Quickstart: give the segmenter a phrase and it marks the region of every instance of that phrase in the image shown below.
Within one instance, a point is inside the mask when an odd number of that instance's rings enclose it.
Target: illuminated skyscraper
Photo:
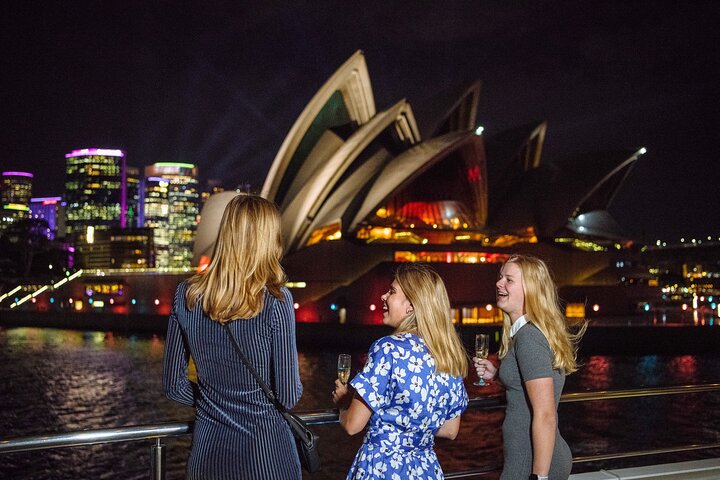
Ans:
[[[0,219],[0,230],[6,226],[25,218],[29,218],[29,206],[31,195],[33,175],[31,173],[14,171],[7,171],[2,173],[2,184],[0,187],[0,204],[1,208]]]
[[[142,223],[140,223],[139,218],[141,197],[140,194],[140,183],[141,185],[140,171],[138,167],[130,166],[126,166],[126,199],[127,199],[125,212],[126,218],[126,223],[128,228],[142,227]]]
[[[182,163],[161,162],[145,168],[145,226],[155,228],[156,267],[190,268],[194,238],[199,212],[199,193],[197,175],[197,169],[194,164]],[[167,196],[166,203],[163,204],[163,191],[165,187]],[[166,223],[163,227],[163,213],[167,212]],[[163,244],[167,244],[167,258],[163,250]]]
[[[66,171],[65,196],[67,204],[66,211],[66,221],[67,233],[70,238],[75,238],[78,234],[83,233],[91,226],[98,230],[106,230],[110,228],[126,226],[125,216],[127,203],[125,168],[125,154],[122,150],[90,148],[72,151],[66,155]]]
[[[167,267],[169,264],[169,213],[168,190],[170,182],[164,178],[155,176],[145,177],[143,190],[144,194],[143,220],[145,227],[153,228],[154,264],[157,267]],[[151,167],[146,167],[146,173]]]

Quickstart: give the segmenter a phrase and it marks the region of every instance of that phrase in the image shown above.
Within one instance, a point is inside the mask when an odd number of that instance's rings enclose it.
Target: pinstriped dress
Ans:
[[[191,451],[187,466],[187,479],[289,480],[301,478],[301,470],[293,437],[285,421],[266,397],[239,357],[222,325],[206,316],[198,304],[193,312],[187,309],[185,299],[187,285],[184,281],[178,286],[169,320],[165,349],[163,381],[167,398],[197,409]],[[280,401],[289,409],[296,404],[302,393],[295,336],[295,321],[292,295],[283,287],[283,301],[279,300],[266,292],[263,311],[255,318],[230,322],[230,326],[245,355],[264,381],[273,387]],[[191,383],[187,376],[190,355],[196,364],[198,384]]]

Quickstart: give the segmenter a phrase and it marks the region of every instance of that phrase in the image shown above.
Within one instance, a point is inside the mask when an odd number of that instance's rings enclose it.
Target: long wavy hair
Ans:
[[[528,321],[537,327],[547,339],[553,355],[553,368],[563,370],[567,375],[577,371],[578,366],[576,361],[578,344],[587,326],[587,321],[583,319],[571,323],[562,312],[555,283],[547,266],[543,261],[533,256],[516,254],[510,257],[504,264],[514,263],[521,269],[524,297],[525,314]],[[510,348],[510,331],[511,323],[508,315],[504,312],[503,333],[499,354],[499,358],[504,358]]]
[[[272,202],[255,195],[240,194],[229,201],[224,211],[212,259],[207,269],[189,279],[186,294],[186,304],[191,311],[199,302],[203,311],[213,320],[223,323],[236,319],[247,319],[258,315],[263,307],[265,288],[276,298],[283,299],[281,289],[287,278],[280,264],[283,252],[279,212]]]
[[[439,274],[426,265],[417,263],[403,263],[396,271],[394,277],[408,300],[413,305],[413,309],[397,328],[396,333],[403,333],[408,332],[415,333],[422,337],[436,363],[436,371],[463,377],[467,375],[468,365],[466,353],[452,322],[451,309],[447,292],[443,281]]]

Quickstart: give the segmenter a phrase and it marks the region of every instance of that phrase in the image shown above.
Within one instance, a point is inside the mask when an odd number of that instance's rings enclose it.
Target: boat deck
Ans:
[[[653,465],[631,468],[608,470],[604,470],[571,475],[569,480],[608,480],[612,479],[617,480],[651,479],[672,480],[715,480],[720,479],[720,458],[712,458],[712,459]]]

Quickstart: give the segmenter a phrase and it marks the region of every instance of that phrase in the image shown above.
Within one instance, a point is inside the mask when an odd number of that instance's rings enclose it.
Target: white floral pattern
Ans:
[[[436,480],[444,477],[433,448],[435,433],[445,421],[457,417],[467,408],[468,398],[462,379],[443,373],[435,374],[435,362],[422,339],[416,335],[407,333],[385,337],[375,342],[371,347],[365,367],[350,383],[373,411],[367,432],[346,479],[401,479]]]

